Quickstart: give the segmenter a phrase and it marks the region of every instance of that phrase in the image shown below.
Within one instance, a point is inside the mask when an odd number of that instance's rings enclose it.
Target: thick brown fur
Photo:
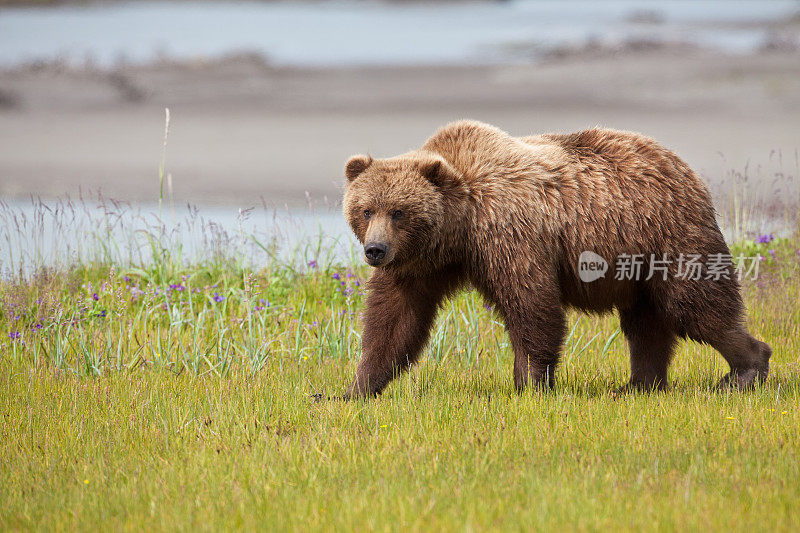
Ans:
[[[474,121],[461,121],[441,128],[419,149],[387,160],[355,155],[346,165],[347,184],[343,211],[365,250],[366,259],[376,268],[370,280],[362,343],[363,353],[355,378],[345,398],[378,394],[398,373],[410,367],[424,348],[439,305],[448,295],[465,286],[474,286],[504,319],[515,354],[514,381],[519,391],[530,383],[552,387],[565,332],[565,307],[598,314],[618,309],[622,330],[629,342],[632,374],[627,389],[666,388],[668,367],[677,337],[686,337],[713,345],[732,367],[722,384],[747,387],[767,377],[771,348],[749,335],[744,324],[744,310],[732,261],[725,259],[721,279],[684,279],[676,276],[678,254],[701,254],[704,266],[710,255],[730,253],[717,224],[709,193],[701,180],[680,158],[654,141],[639,134],[607,129],[591,129],[569,135],[549,134],[517,139],[494,127]],[[578,258],[583,251],[591,251],[610,261],[610,271],[602,278],[586,284],[578,276]],[[623,254],[644,254],[641,280],[615,280],[615,260]],[[650,254],[670,259],[666,280],[659,271],[647,281]]]

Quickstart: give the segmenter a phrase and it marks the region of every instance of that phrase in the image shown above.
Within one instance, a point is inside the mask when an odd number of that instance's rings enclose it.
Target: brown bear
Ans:
[[[719,385],[745,388],[767,378],[771,348],[748,333],[734,263],[715,218],[715,211],[706,186],[680,158],[651,139],[635,133],[605,129],[517,138],[489,125],[473,121],[460,121],[441,128],[419,149],[383,160],[357,154],[345,164],[344,214],[363,248],[365,260],[375,269],[369,281],[362,341],[362,355],[355,379],[344,398],[379,394],[393,377],[413,364],[425,346],[439,306],[446,297],[466,285],[476,288],[504,321],[515,354],[514,379],[518,391],[530,383],[551,388],[565,334],[565,307],[598,314],[616,309],[630,349],[631,377],[624,389],[661,389],[667,387],[667,371],[678,336],[710,344],[724,356],[731,369]]]

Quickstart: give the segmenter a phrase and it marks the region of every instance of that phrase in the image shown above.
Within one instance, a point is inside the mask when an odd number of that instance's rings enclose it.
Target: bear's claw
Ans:
[[[667,390],[667,385],[660,381],[652,383],[637,382],[629,381],[629,382],[613,391],[612,396],[615,397],[633,393],[648,393],[661,392]]]
[[[754,368],[733,371],[725,375],[717,384],[717,389],[722,390],[734,389],[743,390],[748,390],[753,388],[757,382],[762,382],[765,378],[765,376],[762,377],[760,372]]]

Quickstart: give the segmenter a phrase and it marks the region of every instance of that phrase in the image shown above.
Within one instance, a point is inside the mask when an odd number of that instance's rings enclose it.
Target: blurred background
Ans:
[[[162,194],[173,205],[195,204],[230,213],[253,206],[330,207],[332,225],[341,218],[334,212],[341,196],[343,162],[354,152],[388,157],[417,147],[439,126],[462,117],[487,121],[515,135],[572,131],[597,125],[643,132],[676,151],[709,181],[724,212],[733,179],[763,186],[765,202],[798,200],[777,178],[795,180],[800,142],[800,2],[795,0],[579,1],[521,0],[474,2],[325,1],[309,2],[161,1],[145,2],[0,2],[0,196],[8,205],[35,197],[46,199],[98,195],[152,207],[162,193],[158,172],[164,140],[165,108],[171,110]]]

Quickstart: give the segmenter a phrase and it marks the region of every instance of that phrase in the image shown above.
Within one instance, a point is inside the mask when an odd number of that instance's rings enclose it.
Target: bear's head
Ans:
[[[364,259],[373,267],[398,266],[411,263],[420,258],[438,235],[442,222],[449,191],[457,185],[458,180],[454,169],[439,155],[426,152],[417,152],[386,159],[376,159],[363,155],[356,155],[349,159],[345,167],[347,181],[343,204],[344,213],[353,231],[363,245]]]

